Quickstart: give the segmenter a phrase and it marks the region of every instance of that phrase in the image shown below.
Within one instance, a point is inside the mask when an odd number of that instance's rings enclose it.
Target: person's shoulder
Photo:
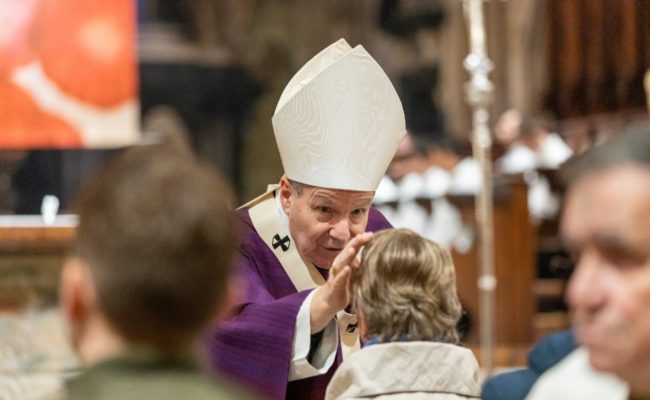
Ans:
[[[247,227],[253,228],[252,220],[251,219],[248,208],[238,208],[233,211],[234,215],[235,218],[238,223],[242,224]]]
[[[90,372],[83,374],[69,386],[67,400],[80,400],[91,399],[98,400],[118,398],[124,400],[151,400],[163,398],[171,400],[183,400],[187,399],[198,400],[208,399],[217,400],[246,400],[258,398],[246,389],[222,378],[212,378],[198,371],[192,371],[170,368],[166,370],[134,370],[130,368],[121,369],[91,368]]]
[[[217,400],[224,399],[249,400],[260,399],[260,395],[254,393],[247,388],[223,378],[218,377],[211,381],[212,385],[213,396],[205,398],[215,399]]]
[[[533,348],[530,352],[528,358],[528,366],[537,372],[541,373],[552,367],[574,350],[577,346],[572,330],[567,330],[550,334],[541,339]]]
[[[240,272],[247,270],[251,270],[257,275],[266,275],[277,269],[275,267],[281,266],[278,259],[259,233],[257,231],[251,219],[248,208],[241,208],[234,211],[235,215],[235,224],[237,231],[237,244],[238,256],[236,260],[236,269]]]
[[[181,377],[171,377],[170,382],[159,385],[163,390],[158,390],[151,386],[151,390],[143,389],[140,394],[136,397],[139,400],[151,400],[158,399],[162,396],[167,399],[174,400],[250,400],[261,398],[255,395],[247,389],[235,383],[219,377],[210,377],[202,373],[198,372],[194,374],[187,374]]]
[[[374,232],[379,230],[392,228],[392,226],[383,214],[376,208],[372,207],[369,211],[368,222],[366,229],[367,232]]]
[[[525,398],[541,374],[552,367],[563,359],[576,348],[575,338],[571,330],[567,330],[548,335],[543,338],[533,347],[528,356],[528,368],[512,371],[497,375],[487,380],[484,385],[482,391],[482,398],[488,400],[496,399],[507,400],[512,399],[512,400]]]
[[[481,394],[481,398],[485,400],[519,400],[524,399],[538,378],[538,374],[528,368],[518,369],[518,370],[501,373],[490,378],[484,383]]]
[[[233,211],[237,233],[237,237],[239,238],[239,246],[240,250],[251,247],[256,247],[261,239],[255,228],[250,216],[248,208],[241,208]]]
[[[578,347],[557,364],[541,375],[531,390],[527,399],[532,400],[554,399],[559,400],[579,399],[602,400],[628,399],[628,386],[618,378],[613,375],[594,370],[590,365],[588,352],[584,348]]]

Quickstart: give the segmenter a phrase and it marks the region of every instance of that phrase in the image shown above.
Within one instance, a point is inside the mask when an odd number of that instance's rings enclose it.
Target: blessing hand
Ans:
[[[334,260],[332,266],[329,271],[329,275],[325,284],[317,289],[312,300],[310,312],[311,332],[316,333],[325,328],[338,311],[347,307],[351,300],[350,283],[352,268],[359,268],[359,263],[356,256],[361,248],[372,240],[373,236],[371,231],[355,236],[343,249]]]

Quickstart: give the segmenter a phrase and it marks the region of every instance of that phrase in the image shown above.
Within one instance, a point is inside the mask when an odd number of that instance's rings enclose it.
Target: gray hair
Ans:
[[[407,229],[388,229],[376,233],[372,241],[364,247],[361,257],[360,268],[354,272],[352,285],[353,289],[353,305],[364,313],[369,335],[378,337],[383,341],[407,340],[414,341],[443,341],[453,343],[459,342],[456,327],[462,312],[461,306],[456,290],[455,270],[450,253],[437,244]]]
[[[589,173],[624,164],[631,164],[644,166],[650,169],[650,131],[647,126],[638,130],[626,133],[598,146],[593,147],[583,154],[572,159],[566,163],[561,172],[562,179],[565,184],[569,185]]]

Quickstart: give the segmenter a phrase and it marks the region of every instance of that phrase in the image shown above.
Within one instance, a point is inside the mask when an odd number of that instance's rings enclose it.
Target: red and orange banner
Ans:
[[[0,0],[0,148],[11,149],[114,147],[129,145],[139,140],[138,123],[136,30],[135,1],[129,0]]]

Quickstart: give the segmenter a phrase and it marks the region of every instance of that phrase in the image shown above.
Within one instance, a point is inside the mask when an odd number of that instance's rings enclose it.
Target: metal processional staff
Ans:
[[[491,103],[494,86],[487,76],[494,66],[487,56],[486,49],[485,30],[482,0],[463,0],[464,14],[469,29],[470,51],[464,62],[464,67],[470,72],[470,80],[465,86],[467,100],[472,109],[472,141],[473,155],[482,167],[482,189],[476,197],[476,218],[479,229],[478,242],[479,276],[477,284],[479,289],[479,316],[480,324],[479,335],[481,364],[488,374],[492,373],[493,363],[494,333],[494,299],[496,283],[494,272],[493,213],[493,194],[491,156],[491,142],[488,107]]]

